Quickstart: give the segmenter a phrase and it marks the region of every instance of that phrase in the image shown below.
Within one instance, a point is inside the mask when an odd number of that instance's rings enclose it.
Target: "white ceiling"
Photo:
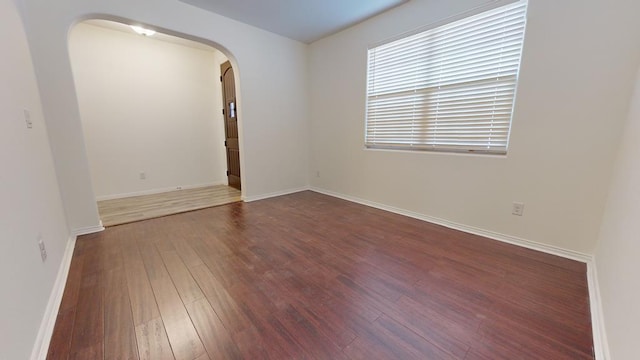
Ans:
[[[306,43],[310,43],[314,41],[339,31],[410,0],[179,0],[195,6],[280,35]]]

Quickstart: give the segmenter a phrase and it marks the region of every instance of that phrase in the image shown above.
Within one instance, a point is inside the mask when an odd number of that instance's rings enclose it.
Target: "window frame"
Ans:
[[[397,151],[453,153],[466,154],[506,155],[508,151],[516,105],[520,74],[526,39],[526,32],[528,20],[529,0],[502,0],[466,11],[415,29],[369,45],[367,49],[367,66],[365,100],[364,148],[370,150],[393,150]],[[370,80],[371,61],[370,54],[371,50],[419,34],[462,20],[509,5],[518,6],[515,4],[524,4],[522,37],[515,76],[506,138],[504,147],[481,149],[468,146],[449,146],[441,144],[430,145],[424,144],[417,145],[413,144],[372,144],[368,142],[369,122]],[[462,81],[454,84],[463,86],[469,82]],[[424,129],[423,125],[416,129]]]

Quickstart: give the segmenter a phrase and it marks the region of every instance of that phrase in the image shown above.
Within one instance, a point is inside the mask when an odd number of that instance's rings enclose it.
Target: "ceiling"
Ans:
[[[306,43],[309,43],[332,34],[410,0],[179,0],[195,6],[286,37]]]

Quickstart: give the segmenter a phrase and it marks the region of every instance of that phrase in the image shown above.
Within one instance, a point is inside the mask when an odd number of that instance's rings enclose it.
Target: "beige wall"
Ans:
[[[127,32],[81,23],[72,29],[69,39],[70,54],[93,187],[97,200],[209,184],[226,183],[226,164],[219,64],[227,60],[223,54],[212,48],[202,49],[159,40],[161,36],[149,37]],[[140,172],[145,172],[146,179],[140,179]]]
[[[0,281],[2,288],[0,299],[0,359],[28,359],[31,354],[55,281],[69,237],[61,202],[33,67],[23,26],[14,1],[10,0],[0,0],[0,44],[3,50],[0,59],[0,163],[2,167],[0,174]],[[37,242],[39,236],[44,241],[48,254],[46,261],[42,263]],[[30,111],[34,127],[27,129],[23,115],[23,108]]]
[[[623,2],[615,6],[600,0],[530,0],[527,30],[508,156],[463,155],[425,152],[379,151],[363,149],[367,46],[487,3],[481,0],[447,1],[419,1],[415,0],[332,36],[313,43],[310,48],[310,85],[312,146],[310,172],[311,184],[320,189],[405,210],[509,238],[522,239],[583,254],[594,253],[615,151],[621,132],[640,48],[640,25],[635,16],[640,10],[640,2]],[[524,217],[510,215],[513,201],[525,202]]]
[[[33,53],[36,70],[62,197],[71,230],[83,229],[90,230],[98,228],[99,222],[89,168],[68,51],[68,33],[75,22],[88,18],[99,17],[139,22],[156,27],[166,33],[195,38],[214,44],[229,58],[236,69],[242,170],[243,194],[250,199],[263,195],[305,187],[308,183],[308,146],[309,142],[307,80],[307,46],[303,44],[174,0],[64,0],[53,5],[47,0],[24,0],[30,46]]]
[[[638,278],[640,271],[640,221],[640,143],[640,72],[636,79],[636,86],[632,101],[631,108],[618,154],[599,240],[599,245],[595,255],[605,322],[611,355],[611,359],[634,359],[638,357],[638,334],[640,334],[640,282]]]
[[[2,193],[3,205],[0,272],[6,292],[17,295],[0,299],[0,358],[26,359],[34,341],[61,259],[68,233],[61,207],[65,208],[71,231],[96,228],[98,220],[68,52],[68,32],[74,22],[84,17],[101,16],[135,20],[158,26],[169,32],[187,34],[219,44],[238,69],[245,190],[249,198],[308,185],[315,187],[456,223],[580,253],[596,254],[604,311],[613,359],[633,358],[640,291],[637,286],[637,209],[639,97],[637,91],[628,118],[629,98],[636,81],[640,42],[640,24],[635,19],[640,3],[631,0],[612,4],[595,0],[530,0],[529,20],[509,154],[505,157],[378,151],[363,149],[367,45],[486,3],[482,0],[415,0],[354,27],[307,46],[172,0],[64,0],[52,7],[47,0],[24,0],[29,44],[34,55],[44,110],[43,116],[23,29],[12,1],[0,0],[0,37],[7,52],[0,60],[1,121]],[[49,260],[41,265],[35,241],[41,233],[49,252]],[[27,131],[20,116],[23,107],[31,108],[35,128]],[[511,201],[525,202],[524,217],[511,216]],[[57,194],[56,173],[63,201]],[[617,154],[623,128],[626,132]]]

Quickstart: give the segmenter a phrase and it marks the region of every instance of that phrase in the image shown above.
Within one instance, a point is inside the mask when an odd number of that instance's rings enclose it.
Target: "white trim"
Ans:
[[[604,315],[602,309],[602,305],[595,258],[592,258],[587,264],[587,277],[589,293],[589,298],[594,348],[594,352],[596,360],[606,360],[611,359],[606,333]]]
[[[346,195],[315,187],[311,187],[310,190],[327,195],[335,197],[398,214],[440,225],[453,229],[485,237],[495,240],[535,250],[554,255],[586,263],[593,257],[591,255],[550,245],[537,242],[513,236],[462,224],[447,220],[422,214],[383,204]]]
[[[78,236],[90,234],[100,232],[106,229],[103,227],[102,222],[101,220],[99,226],[94,226],[75,229],[71,232],[73,236]]]
[[[194,189],[212,186],[223,185],[227,185],[227,182],[214,182],[212,183],[199,184],[193,185],[177,186],[164,188],[160,188],[140,191],[134,192],[117,194],[98,196],[96,197],[96,201],[112,200],[130,197],[148,195],[156,194],[173,191],[180,190]]]
[[[30,359],[33,360],[45,360],[47,355],[48,350],[62,299],[72,258],[76,241],[76,237],[72,235],[68,240],[53,288],[49,297],[47,305]]]
[[[303,191],[309,190],[309,186],[303,186],[305,187],[294,188],[265,194],[252,196],[243,196],[242,200],[245,202],[251,202],[270,198],[280,196],[286,195]]]

